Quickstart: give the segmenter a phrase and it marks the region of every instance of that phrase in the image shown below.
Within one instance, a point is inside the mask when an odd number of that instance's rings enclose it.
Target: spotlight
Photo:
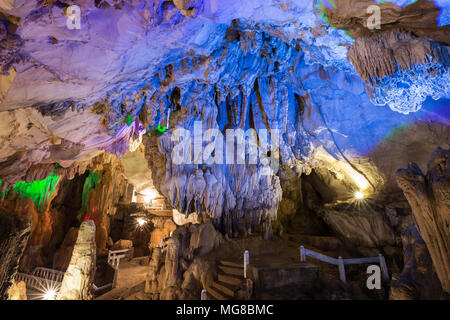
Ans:
[[[142,218],[138,218],[137,221],[137,222],[140,228],[141,227],[142,227],[147,223],[146,220]]]
[[[48,290],[44,292],[43,296],[43,300],[55,300],[56,296],[56,290],[52,289],[48,289]]]
[[[363,192],[359,191],[355,193],[355,198],[359,200],[363,199],[364,197],[364,196]]]

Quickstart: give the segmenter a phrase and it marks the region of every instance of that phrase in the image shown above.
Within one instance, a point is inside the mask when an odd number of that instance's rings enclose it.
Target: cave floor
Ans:
[[[148,257],[139,257],[131,260],[124,259],[120,261],[119,269],[117,279],[116,288],[97,297],[96,300],[110,300],[125,299],[129,297],[136,301],[136,294],[144,292],[145,281],[149,271],[148,261]]]
[[[125,288],[129,288],[139,284],[139,283],[143,282],[148,274],[149,270],[148,261],[148,257],[139,257],[141,258],[136,258],[129,261],[125,259],[120,262],[116,288],[120,289]]]
[[[324,242],[319,247],[306,244],[301,235],[287,234],[280,238],[272,240],[263,240],[261,236],[255,236],[239,239],[228,239],[208,258],[220,264],[220,261],[229,261],[242,265],[245,249],[250,251],[250,265],[260,269],[281,269],[285,270],[306,267],[301,265],[299,249],[300,243],[309,249],[334,257],[341,255],[348,256],[339,247],[331,250],[324,250],[335,240],[328,237],[315,237],[314,242]],[[365,270],[362,266],[346,267],[349,283],[344,284],[339,281],[338,267],[307,258],[307,267],[317,268],[318,274],[317,280],[309,281],[301,288],[297,286],[288,286],[266,290],[256,290],[253,298],[260,299],[298,299],[302,300],[331,299],[368,299],[364,289],[365,280],[363,281]],[[149,271],[148,257],[142,257],[129,260],[122,260],[120,264],[116,288],[96,298],[100,300],[151,300],[150,296],[145,293],[145,281]],[[381,294],[378,299],[383,298],[384,294]]]

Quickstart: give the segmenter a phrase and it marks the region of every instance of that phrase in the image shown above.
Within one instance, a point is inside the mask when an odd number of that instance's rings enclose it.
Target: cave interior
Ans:
[[[450,300],[450,2],[446,0],[333,0],[225,0],[1,0],[0,9],[0,300]]]

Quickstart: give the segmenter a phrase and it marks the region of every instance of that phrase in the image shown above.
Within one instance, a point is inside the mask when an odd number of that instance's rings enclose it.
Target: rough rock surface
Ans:
[[[25,281],[22,281],[18,282],[14,281],[13,280],[12,285],[9,289],[8,294],[8,300],[27,300],[26,287]]]
[[[346,245],[354,245],[360,252],[365,248],[379,248],[387,246],[396,246],[396,237],[393,229],[380,212],[369,206],[363,206],[360,208],[356,208],[350,205],[342,205],[338,207],[330,208],[325,207],[320,213],[324,220],[342,240]]]
[[[418,38],[408,32],[401,30],[383,32],[367,37],[360,37],[356,39],[354,45],[349,49],[348,54],[349,59],[355,67],[357,71],[361,76],[363,80],[373,82],[378,78],[382,78],[394,74],[398,69],[407,70],[418,64],[434,61],[438,62],[442,61],[443,65],[448,65],[449,54],[446,48],[435,43],[426,38]]]
[[[450,151],[438,148],[431,156],[428,166],[428,170],[425,176],[419,167],[412,162],[407,169],[402,169],[397,172],[397,180],[400,187],[411,205],[418,229],[428,248],[437,274],[444,290],[450,293],[450,230],[448,227],[450,223]]]
[[[442,289],[438,278],[434,269],[432,261],[426,245],[415,226],[404,231],[402,235],[404,264],[404,267],[401,273],[392,274],[390,293],[390,300],[412,300],[439,299],[442,295]]]
[[[145,288],[145,292],[150,295],[155,300],[159,299],[163,300],[184,299],[198,299],[201,289],[206,287],[212,283],[215,275],[215,265],[214,258],[210,256],[214,254],[214,249],[219,247],[223,241],[222,237],[210,222],[203,224],[177,227],[173,233],[171,238],[165,241],[164,248],[158,247],[151,248],[151,257],[149,265],[149,273],[146,280]]]
[[[96,261],[95,226],[94,222],[91,220],[82,222],[79,231],[77,241],[75,245],[70,263],[62,282],[60,290],[57,296],[57,300],[88,300],[90,297],[90,292],[94,278]]]
[[[130,240],[125,240],[121,239],[114,243],[114,244],[111,250],[116,250],[129,249],[133,248],[133,242]]]
[[[55,253],[53,261],[53,269],[64,271],[67,269],[70,263],[74,247],[76,243],[79,231],[79,228],[72,227],[70,228],[59,249]]]
[[[442,10],[449,10],[444,7],[445,1],[427,1],[423,0],[415,1],[387,1],[383,3],[377,3],[380,9],[381,16],[380,29],[375,28],[371,29],[367,28],[367,22],[371,13],[367,12],[367,8],[375,2],[368,0],[361,0],[357,1],[349,0],[335,0],[333,8],[324,8],[325,13],[330,24],[339,29],[346,29],[349,35],[354,38],[379,33],[388,30],[402,29],[412,32],[420,37],[426,36],[438,42],[450,44],[450,31],[444,25],[448,20],[447,11],[445,11],[443,19],[447,19],[447,21],[442,21],[440,26],[436,18]]]
[[[25,249],[26,244],[31,234],[31,223],[30,218],[17,216],[13,213],[0,209],[0,299],[8,299],[8,291],[12,283],[19,266],[19,262]]]

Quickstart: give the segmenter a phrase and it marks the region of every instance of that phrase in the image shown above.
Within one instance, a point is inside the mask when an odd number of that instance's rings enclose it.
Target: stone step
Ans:
[[[243,269],[241,268],[231,267],[223,266],[219,266],[219,269],[223,271],[225,274],[241,276],[243,277]]]
[[[243,284],[243,279],[228,275],[222,274],[218,274],[218,281],[228,284],[236,286],[242,286]]]
[[[231,298],[234,297],[235,290],[236,292],[238,288],[225,283],[215,281],[212,285],[213,287]]]
[[[242,268],[243,270],[243,264],[241,264],[234,262],[222,260],[220,262],[221,265],[231,267]]]
[[[215,298],[213,299],[220,300],[227,300],[227,298],[223,295],[212,288],[211,287],[207,287],[206,289],[209,296],[210,295]]]

